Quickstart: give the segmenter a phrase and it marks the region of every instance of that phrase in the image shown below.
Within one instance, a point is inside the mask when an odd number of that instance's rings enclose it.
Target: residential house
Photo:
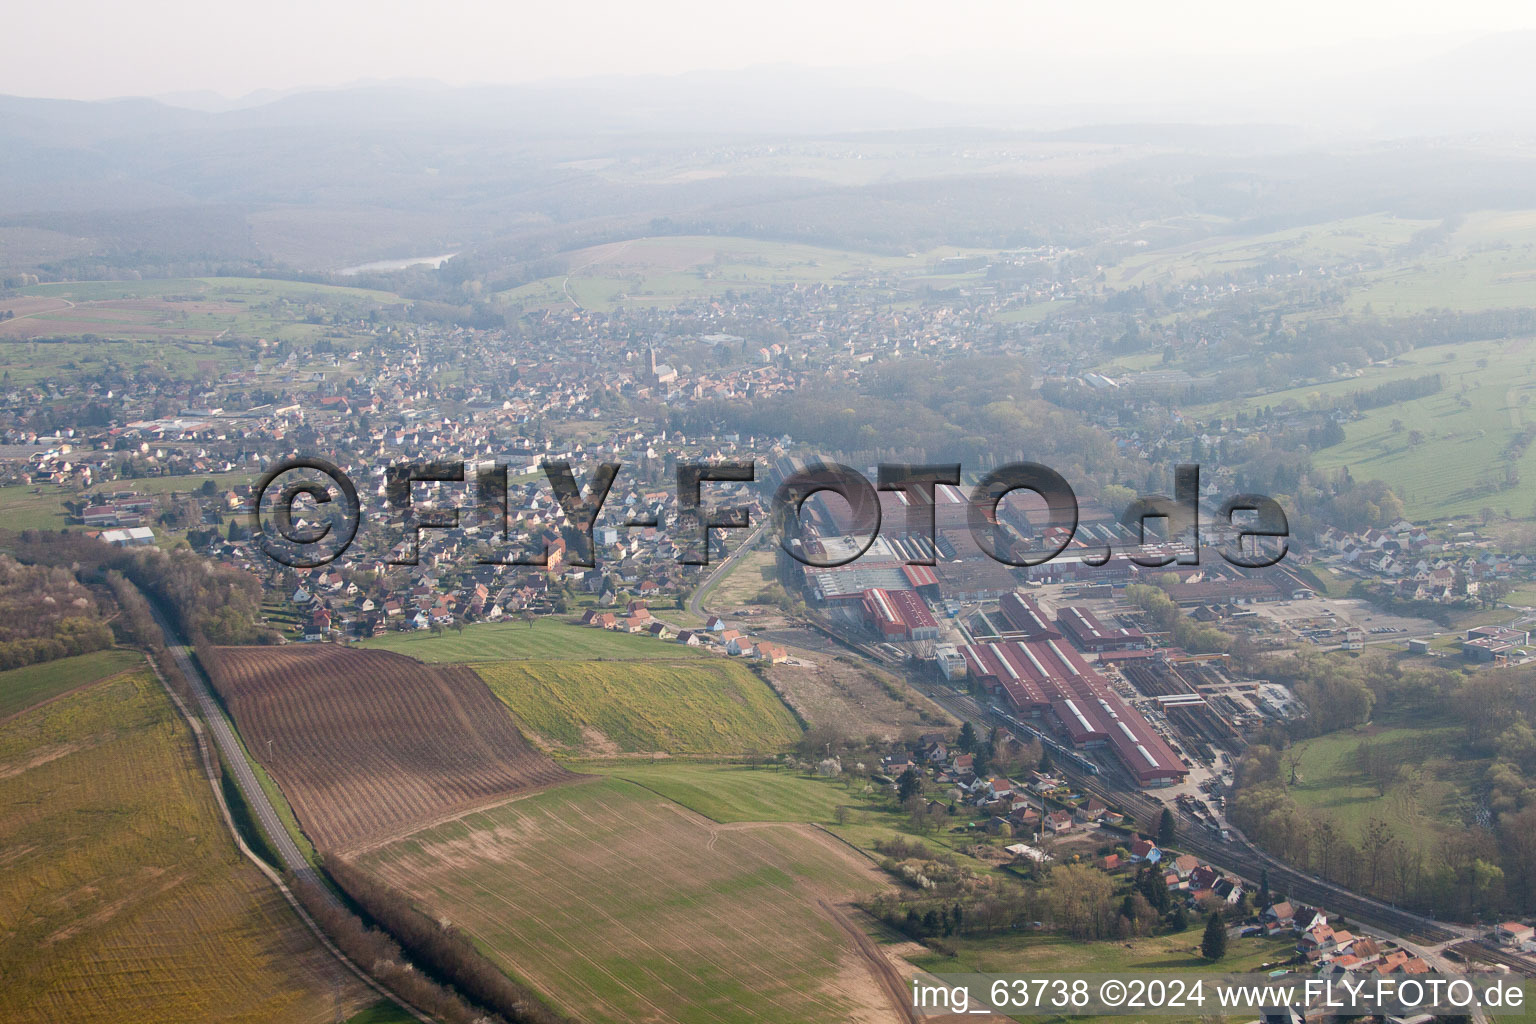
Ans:
[[[754,653],[755,657],[770,664],[779,664],[788,660],[788,654],[786,649],[780,646],[768,643],[759,643],[755,646]]]

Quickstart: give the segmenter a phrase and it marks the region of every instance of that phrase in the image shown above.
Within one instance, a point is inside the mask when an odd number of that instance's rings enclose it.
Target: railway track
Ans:
[[[1357,894],[1307,874],[1277,860],[1239,836],[1229,843],[1208,835],[1205,826],[1175,805],[1165,805],[1119,777],[1119,769],[1111,767],[1094,776],[1057,764],[1076,788],[1129,812],[1146,828],[1157,821],[1165,807],[1173,811],[1179,827],[1178,848],[1200,857],[1213,866],[1254,884],[1260,868],[1268,870],[1271,889],[1286,893],[1290,898],[1345,915],[1363,924],[1416,943],[1437,944],[1467,935],[1463,929],[1452,929],[1412,913]],[[981,729],[999,724],[973,698],[937,689],[933,699],[951,713]]]
[[[1519,957],[1508,952],[1475,940],[1468,940],[1449,948],[1469,962],[1478,961],[1507,967],[1512,971],[1527,977],[1536,977],[1536,965],[1533,965],[1531,958]]]

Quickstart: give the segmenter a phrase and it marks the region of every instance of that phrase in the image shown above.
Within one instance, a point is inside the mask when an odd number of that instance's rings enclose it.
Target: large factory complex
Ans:
[[[853,518],[847,507],[813,498],[802,513],[804,553],[824,565],[801,565],[807,600],[880,644],[905,645],[908,652],[933,664],[946,680],[977,686],[1010,716],[1071,749],[1106,748],[1140,786],[1178,785],[1191,773],[1183,751],[1212,762],[1219,747],[1233,752],[1243,722],[1275,715],[1261,686],[1227,680],[1218,668],[1176,650],[1158,649],[1141,630],[1105,622],[1090,604],[1143,577],[1144,567],[1127,556],[1141,542],[1123,524],[1087,506],[1070,546],[1050,562],[1026,567],[1011,567],[981,553],[972,534],[963,493],[951,485],[937,485],[933,492],[933,533],[915,538],[905,530],[912,502],[905,492],[880,492],[880,532],[865,544],[852,536]],[[1180,604],[1224,600],[1237,604],[1294,597],[1303,584],[1282,570],[1260,577],[1225,566],[1172,589],[1197,590]],[[1029,512],[998,510],[1015,554],[1037,551],[1052,539],[1031,523]],[[1112,663],[1124,677],[1121,692],[1135,691],[1156,704],[1159,727],[1177,729],[1179,740],[1172,742],[1118,691],[1105,672]],[[1082,599],[1047,613],[1030,594],[1047,584],[1059,584]],[[1179,547],[1156,544],[1142,547],[1139,555],[1166,553],[1171,562]]]
[[[1077,748],[1108,746],[1126,770],[1144,787],[1170,785],[1183,781],[1190,769],[1139,712],[1116,694],[1105,677],[1073,647],[1079,636],[1073,624],[1092,617],[1075,608],[1064,609],[1058,618],[1061,629],[1052,628],[1038,607],[1026,597],[1010,593],[1000,601],[1000,612],[1017,637],[993,642],[948,646],[938,652],[939,669],[951,680],[964,676],[977,681],[1018,716],[1048,724]]]

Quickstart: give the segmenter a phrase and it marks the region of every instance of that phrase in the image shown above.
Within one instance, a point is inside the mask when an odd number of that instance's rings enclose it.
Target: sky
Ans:
[[[14,5],[8,16],[8,52],[0,67],[0,93],[81,99],[209,91],[233,98],[257,91],[339,86],[363,80],[430,79],[461,85],[793,64],[860,69],[881,85],[910,81],[918,92],[970,100],[986,89],[1040,83],[1042,69],[1099,68],[1116,90],[1163,84],[1193,89],[1192,67],[1241,78],[1372,70],[1492,33],[1536,30],[1536,4],[1461,0],[1455,4],[1409,0],[1291,0],[1286,3],[1088,0],[878,0],[784,0],[749,4],[725,0],[598,0],[569,4],[450,0],[416,3],[369,0],[213,0],[54,0]]]

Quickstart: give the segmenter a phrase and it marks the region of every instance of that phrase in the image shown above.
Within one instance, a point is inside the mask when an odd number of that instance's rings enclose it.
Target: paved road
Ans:
[[[752,548],[769,525],[770,521],[766,516],[746,539],[722,560],[713,566],[705,577],[694,590],[687,603],[688,612],[697,617],[704,618],[707,614],[702,605],[703,596],[712,586],[728,572],[735,562]]]
[[[225,766],[284,868],[298,878],[314,884],[331,899],[336,899],[303,855],[284,826],[265,791],[261,788],[232,726],[212,694],[209,681],[201,669],[187,653],[183,638],[156,606],[151,603],[151,611],[165,636],[167,647],[190,688],[200,714],[222,755]]]

